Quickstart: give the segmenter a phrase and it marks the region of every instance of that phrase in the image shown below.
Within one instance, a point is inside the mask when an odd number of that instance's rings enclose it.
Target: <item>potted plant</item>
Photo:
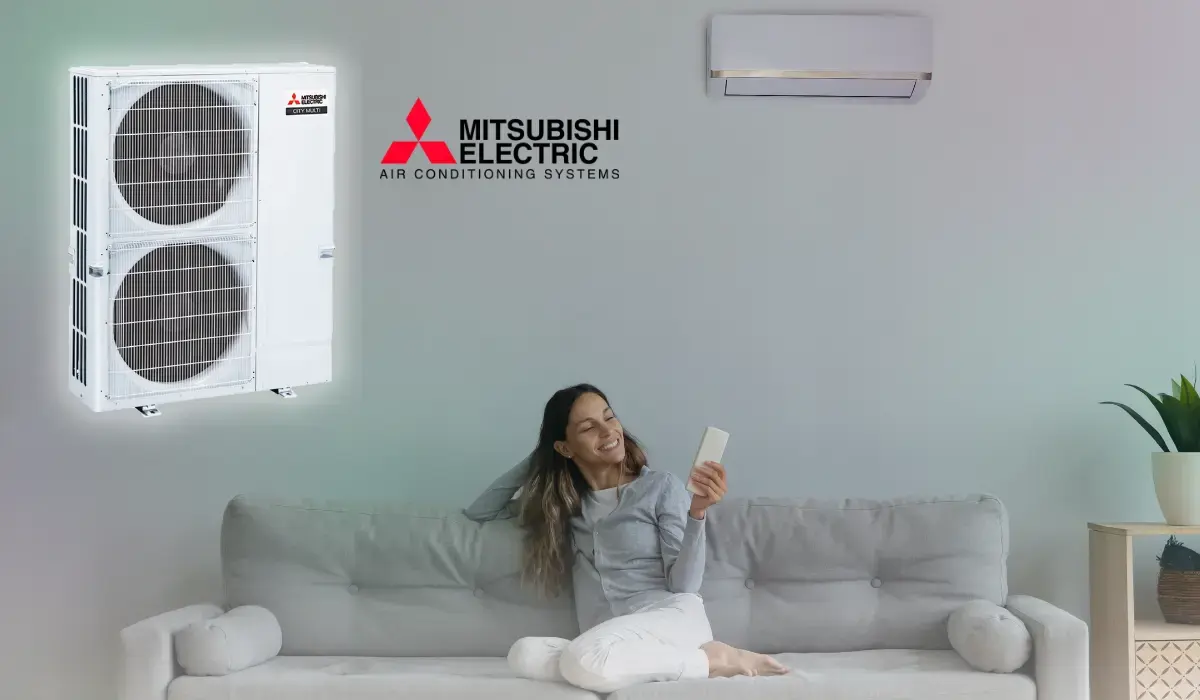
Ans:
[[[1147,397],[1157,411],[1174,446],[1173,452],[1156,428],[1129,406],[1117,402],[1105,401],[1100,403],[1119,407],[1132,417],[1156,442],[1162,451],[1152,453],[1152,475],[1156,496],[1166,522],[1170,525],[1200,525],[1200,397],[1193,382],[1181,375],[1179,381],[1172,381],[1172,395],[1160,394],[1156,396],[1136,385],[1126,384]]]

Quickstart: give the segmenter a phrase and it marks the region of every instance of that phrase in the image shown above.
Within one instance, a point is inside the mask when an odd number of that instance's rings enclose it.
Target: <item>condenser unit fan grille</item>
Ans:
[[[253,191],[251,180],[256,140],[254,133],[254,85],[246,82],[220,81],[212,82],[178,82],[153,85],[134,83],[114,88],[112,172],[114,187],[114,206],[123,216],[113,218],[112,227],[115,234],[143,232],[156,226],[208,228],[245,226],[253,221]]]
[[[110,373],[110,399],[248,382],[252,379],[253,242],[246,240],[156,245],[145,243],[127,247],[114,253],[114,269],[128,270],[114,278],[111,298],[113,357]]]

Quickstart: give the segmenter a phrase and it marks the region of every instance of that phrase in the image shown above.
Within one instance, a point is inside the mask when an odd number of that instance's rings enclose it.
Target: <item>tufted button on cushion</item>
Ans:
[[[349,585],[347,590],[351,593],[356,593],[359,591],[359,587],[356,585],[353,584]]]
[[[484,591],[480,588],[476,588],[473,593],[476,598],[483,598],[484,596]]]
[[[748,589],[754,589],[755,585],[755,582],[751,579],[747,579],[745,582],[745,587]]]
[[[871,586],[877,589],[882,586],[882,581],[878,578],[873,578],[871,581]]]

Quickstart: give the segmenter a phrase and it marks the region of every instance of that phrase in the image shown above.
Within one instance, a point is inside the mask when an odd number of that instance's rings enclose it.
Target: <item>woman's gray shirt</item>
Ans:
[[[705,568],[705,523],[688,515],[692,496],[677,476],[643,467],[638,478],[620,488],[618,505],[609,513],[593,498],[584,498],[581,514],[570,519],[574,557],[572,573],[575,604],[581,632],[615,616],[629,614],[676,593],[699,593]],[[530,455],[502,475],[464,511],[466,516],[477,523],[514,517],[513,498],[526,481],[532,459]]]

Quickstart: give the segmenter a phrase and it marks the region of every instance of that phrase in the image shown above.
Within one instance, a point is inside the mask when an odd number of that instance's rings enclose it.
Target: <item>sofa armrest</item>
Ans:
[[[1089,644],[1087,624],[1069,613],[1045,601],[1030,596],[1014,595],[1008,598],[1006,608],[1027,625],[1033,641],[1033,674],[1037,689],[1037,700],[1089,700]]]
[[[119,700],[165,700],[168,686],[180,673],[174,650],[173,635],[193,623],[217,617],[225,611],[215,604],[198,604],[151,617],[124,628],[120,633],[122,653],[122,667]]]

